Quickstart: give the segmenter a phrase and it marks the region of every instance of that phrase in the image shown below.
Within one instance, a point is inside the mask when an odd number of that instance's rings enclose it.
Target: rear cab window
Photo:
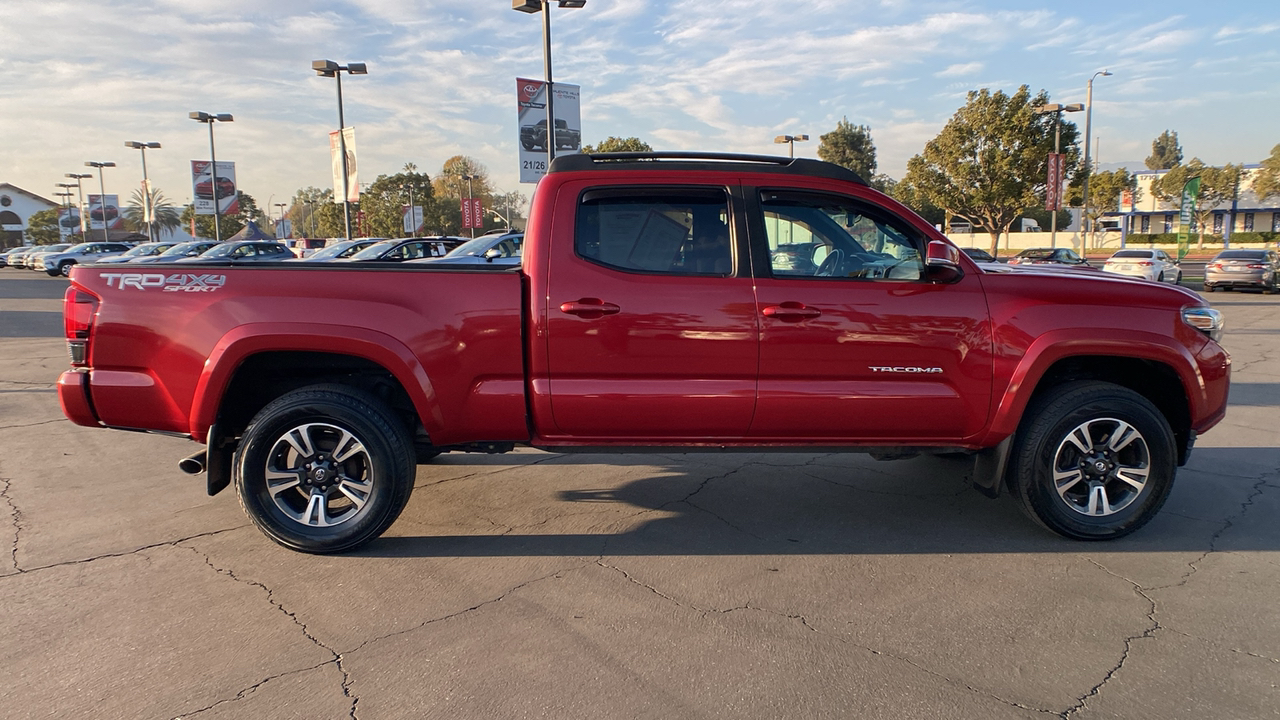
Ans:
[[[686,187],[682,188],[648,187],[598,189],[585,192],[579,204],[575,235],[575,254],[589,262],[624,272],[690,275],[728,276],[734,271],[734,252],[731,240],[729,195],[723,188]]]

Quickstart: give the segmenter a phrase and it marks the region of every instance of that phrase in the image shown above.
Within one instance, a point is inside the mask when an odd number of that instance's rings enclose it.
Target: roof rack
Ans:
[[[558,156],[552,161],[549,173],[626,169],[631,170],[653,169],[658,162],[664,170],[700,170],[792,174],[838,179],[866,185],[866,181],[854,172],[838,165],[813,159],[763,155],[708,152],[685,152],[663,151],[659,152],[626,152],[587,154],[580,153]]]

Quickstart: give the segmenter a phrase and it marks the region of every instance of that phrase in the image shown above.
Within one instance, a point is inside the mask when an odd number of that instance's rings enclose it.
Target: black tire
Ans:
[[[1158,276],[1156,281],[1162,283],[1166,280],[1165,279],[1163,271],[1158,275]]]
[[[65,276],[69,277],[70,269],[77,263],[70,261],[64,261],[57,266],[57,275]]]
[[[272,540],[287,548],[308,553],[336,553],[352,550],[380,536],[394,522],[407,503],[416,477],[415,458],[409,432],[380,400],[357,389],[341,385],[316,385],[289,392],[265,406],[250,423],[236,452],[233,478],[241,505],[253,523]],[[269,470],[274,471],[276,483],[268,481]]]
[[[1024,511],[1039,524],[1064,537],[1081,540],[1107,540],[1122,537],[1144,526],[1161,509],[1172,487],[1177,467],[1175,438],[1167,420],[1149,400],[1128,388],[1099,381],[1074,381],[1051,389],[1031,403],[1020,427],[1010,461],[1009,487]],[[1079,447],[1086,444],[1091,448],[1087,455]]]

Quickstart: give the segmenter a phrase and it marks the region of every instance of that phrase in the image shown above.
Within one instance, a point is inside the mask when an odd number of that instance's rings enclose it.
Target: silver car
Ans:
[[[40,263],[43,256],[50,253],[55,253],[64,251],[73,246],[69,243],[63,243],[46,246],[36,246],[30,249],[23,257],[21,263],[18,267],[22,267],[31,270],[36,270],[43,269]]]
[[[1220,288],[1227,290],[1234,288],[1260,288],[1264,293],[1269,294],[1275,291],[1280,280],[1280,261],[1275,250],[1255,249],[1230,249],[1220,253],[1206,264],[1204,286],[1206,291],[1212,292]]]
[[[131,246],[125,243],[111,242],[85,242],[68,248],[61,252],[53,252],[47,253],[40,257],[36,269],[43,269],[49,276],[68,275],[72,266],[82,263],[90,264],[102,259],[123,254],[129,250]]]

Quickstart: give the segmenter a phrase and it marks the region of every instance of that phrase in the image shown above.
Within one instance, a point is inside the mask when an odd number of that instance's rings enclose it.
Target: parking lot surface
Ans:
[[[1232,402],[1226,421],[1201,438],[1161,514],[1126,540],[1095,544],[1066,541],[1035,526],[1006,498],[990,501],[967,486],[969,463],[932,457],[882,463],[856,454],[734,454],[558,455],[529,450],[498,456],[449,454],[419,468],[415,495],[388,535],[353,554],[317,558],[283,550],[251,528],[231,492],[207,498],[202,479],[181,475],[175,462],[199,447],[182,439],[76,427],[61,417],[53,382],[67,364],[60,312],[65,279],[0,269],[0,546],[0,705],[6,718],[193,718],[1272,718],[1280,716],[1280,361],[1280,297],[1238,293],[1209,296],[1229,321],[1224,344],[1234,356]]]

